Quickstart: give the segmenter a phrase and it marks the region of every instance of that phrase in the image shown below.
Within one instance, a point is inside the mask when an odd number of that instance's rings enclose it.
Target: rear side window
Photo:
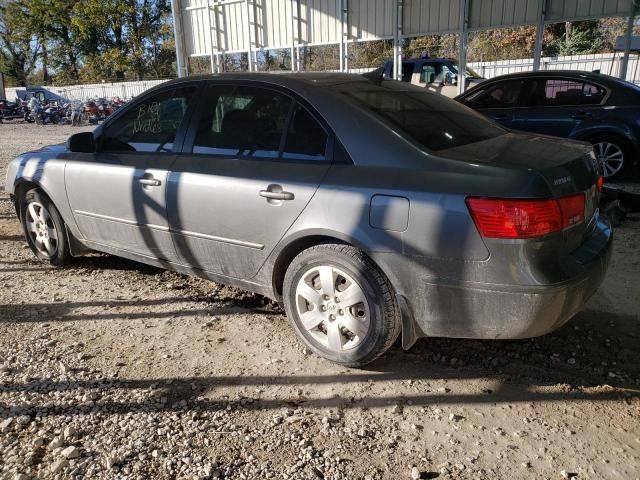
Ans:
[[[136,105],[106,128],[102,137],[100,148],[103,151],[171,152],[176,135],[187,109],[189,103],[197,87],[193,86],[178,88],[153,95]]]
[[[462,105],[441,95],[413,90],[398,90],[392,82],[386,81],[379,87],[367,82],[349,84],[341,93],[377,115],[418,143],[429,150],[436,151],[473,143],[503,135],[505,130],[489,121],[485,117]]]
[[[210,88],[208,104],[212,106],[200,120],[194,146],[194,153],[233,155],[279,158],[280,146],[292,103],[290,98],[278,92],[256,87],[216,87]]]
[[[446,64],[439,62],[432,62],[422,66],[420,77],[420,83],[432,84],[434,83],[448,85],[454,85],[453,81],[456,76],[456,73],[450,70]]]
[[[286,95],[270,89],[255,87],[213,86],[209,88],[205,112],[200,119],[192,152],[202,154],[223,155],[233,157],[277,158],[307,160],[326,160],[327,133],[312,115],[303,107]]]
[[[283,158],[290,159],[319,160],[324,160],[325,156],[327,140],[327,134],[320,125],[307,110],[300,105],[296,105],[291,119],[283,153]]]
[[[414,69],[414,64],[409,62],[403,62],[402,65],[402,81],[405,82],[411,82],[412,76]]]
[[[601,103],[606,93],[604,89],[596,85],[578,81],[557,79],[547,79],[544,84],[544,88],[540,96],[540,104],[547,106],[569,106],[589,104],[596,105]]]
[[[465,99],[464,103],[474,109],[507,108],[513,108],[518,106],[523,85],[523,81],[519,80],[513,80],[511,81],[501,82],[484,87],[480,87]]]

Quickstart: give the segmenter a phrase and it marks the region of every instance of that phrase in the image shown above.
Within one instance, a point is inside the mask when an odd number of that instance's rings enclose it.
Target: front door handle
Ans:
[[[505,121],[509,120],[510,117],[508,115],[504,114],[499,114],[501,115],[496,115],[492,118],[496,121]]]
[[[268,199],[279,200],[293,200],[295,197],[292,192],[281,191],[279,192],[267,190],[260,190],[259,193],[260,196]]]
[[[161,184],[161,180],[153,178],[152,178],[143,177],[138,179],[138,181],[141,185],[146,186],[160,186]]]

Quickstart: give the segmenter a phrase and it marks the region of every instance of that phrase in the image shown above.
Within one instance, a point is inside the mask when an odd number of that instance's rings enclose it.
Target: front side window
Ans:
[[[521,80],[512,80],[514,81],[502,82],[483,87],[480,87],[465,99],[464,103],[474,109],[503,108],[512,108],[518,106],[519,98],[523,83]]]
[[[292,101],[289,97],[271,90],[255,87],[237,87],[215,86],[210,88],[207,104],[210,105],[200,119],[193,149],[193,153],[278,158],[280,153],[280,146]]]
[[[547,79],[544,84],[544,89],[541,96],[541,104],[547,106],[564,106],[587,105],[596,105],[601,103],[604,97],[606,92],[602,87],[581,81],[554,79]]]
[[[379,116],[392,126],[429,150],[436,151],[478,142],[503,135],[506,131],[488,120],[483,116],[464,106],[443,96],[427,92],[417,92],[413,90],[402,90],[399,84],[395,84],[391,81],[383,81],[380,87],[367,82],[356,82],[341,86],[341,93],[361,106]]]
[[[172,152],[173,146],[178,129],[186,112],[189,103],[196,89],[195,85],[166,91],[152,96],[137,104],[123,115],[107,126],[102,137],[100,149],[104,151]]]

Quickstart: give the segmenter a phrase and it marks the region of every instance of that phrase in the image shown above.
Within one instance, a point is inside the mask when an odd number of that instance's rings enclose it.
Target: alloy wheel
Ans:
[[[357,347],[366,337],[370,327],[370,309],[363,289],[349,274],[338,268],[326,265],[311,268],[301,277],[296,287],[296,308],[302,327],[323,347],[335,352],[339,352]]]
[[[594,152],[598,161],[602,167],[604,177],[607,178],[613,176],[622,170],[624,163],[624,152],[619,146],[613,143],[605,141],[594,143]]]
[[[47,257],[53,257],[57,251],[58,245],[58,233],[52,218],[46,208],[40,202],[30,202],[27,207],[26,214],[26,224],[28,232],[38,252]]]

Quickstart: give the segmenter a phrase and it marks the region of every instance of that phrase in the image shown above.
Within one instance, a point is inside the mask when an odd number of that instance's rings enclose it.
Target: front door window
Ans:
[[[192,86],[165,91],[150,97],[139,103],[113,122],[107,126],[101,139],[100,150],[114,152],[172,152],[177,131],[195,91],[196,87]]]

